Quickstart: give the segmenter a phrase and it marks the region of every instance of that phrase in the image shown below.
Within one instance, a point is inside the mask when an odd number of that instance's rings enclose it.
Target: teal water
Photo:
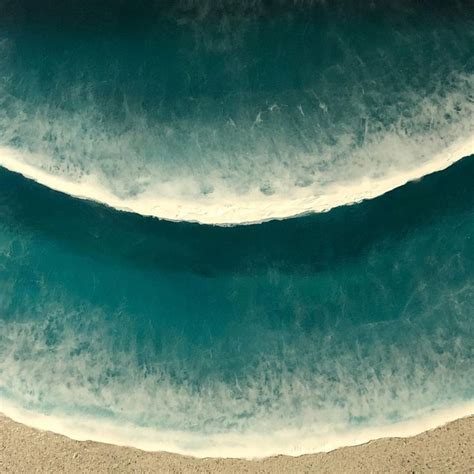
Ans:
[[[382,2],[377,7],[361,6],[356,2],[243,2],[226,2],[91,2],[85,6],[80,2],[14,2],[6,6],[0,20],[1,114],[0,118],[1,146],[19,151],[20,161],[69,183],[91,183],[92,191],[82,191],[90,198],[108,203],[120,199],[121,206],[158,217],[213,223],[253,222],[274,217],[285,217],[358,200],[354,193],[342,191],[357,182],[362,197],[383,178],[391,179],[404,172],[419,179],[419,167],[432,161],[447,147],[473,136],[473,14],[469,4],[452,6],[406,2]],[[316,199],[332,195],[326,206]]]
[[[368,201],[307,216],[246,226],[223,227],[159,220],[76,199],[0,167],[0,404],[65,419],[100,422],[129,433],[129,445],[140,428],[155,448],[201,454],[244,454],[297,453],[321,448],[329,440],[363,428],[375,429],[471,401],[474,396],[474,248],[471,237],[474,229],[474,156]],[[127,200],[143,194],[156,200],[172,197],[174,205],[206,207],[209,199],[227,199],[236,217],[249,194],[256,209],[278,214],[275,204],[290,203],[294,192],[316,197],[328,186],[393,176],[426,162],[450,144],[472,138],[474,15],[469,5],[389,3],[370,9],[339,1],[333,4],[207,3],[120,2],[111,5],[43,2],[4,3],[0,23],[0,155],[10,149],[33,168],[77,184],[93,176],[95,185]],[[280,194],[278,202],[264,200]]]

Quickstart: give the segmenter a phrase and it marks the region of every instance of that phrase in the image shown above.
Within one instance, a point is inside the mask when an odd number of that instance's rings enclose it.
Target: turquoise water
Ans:
[[[381,181],[405,174],[417,179],[426,173],[418,170],[449,147],[473,135],[473,15],[470,7],[412,6],[410,2],[391,2],[374,7],[353,6],[352,2],[336,2],[330,5],[284,2],[225,2],[117,2],[67,3],[21,2],[8,5],[1,20],[0,83],[2,106],[0,118],[1,145],[20,152],[20,162],[35,167],[28,175],[35,177],[40,170],[69,184],[60,188],[68,191],[72,182],[83,186],[77,194],[142,213],[177,220],[239,224],[321,210],[359,200]],[[357,183],[359,190],[345,192],[346,187]]]
[[[446,169],[359,204],[334,207],[330,212],[252,225],[226,227],[160,220],[75,198],[0,167],[0,402],[57,418],[106,423],[130,434],[128,445],[140,429],[157,449],[171,448],[192,454],[239,453],[301,452],[321,448],[328,439],[366,428],[375,429],[469,401],[474,398],[474,248],[471,238],[474,227],[474,163],[472,155]],[[157,218],[169,203],[188,220],[235,224],[309,212],[299,202],[324,195],[331,186],[344,190],[355,183],[375,183],[417,169],[452,146],[472,139],[474,100],[474,13],[468,4],[415,6],[403,2],[356,8],[348,2],[320,3],[144,2],[89,3],[20,2],[0,5],[0,157],[13,152],[16,162],[68,183],[94,185],[98,196],[117,196],[133,210],[135,199],[145,196]],[[231,220],[220,221],[220,209],[225,207]]]

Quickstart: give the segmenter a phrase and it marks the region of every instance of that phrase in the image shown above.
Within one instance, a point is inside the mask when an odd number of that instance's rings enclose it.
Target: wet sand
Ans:
[[[168,453],[152,453],[130,448],[88,441],[76,441],[60,435],[27,427],[0,415],[0,472],[66,472],[70,473],[85,472],[107,473],[112,472],[124,472],[209,473],[220,472],[227,473],[324,472],[392,472],[397,473],[410,472],[474,472],[474,416],[457,420],[440,427],[409,438],[390,438],[375,440],[360,446],[341,448],[328,453],[320,453],[295,457],[279,456],[253,461],[237,459],[199,459]]]

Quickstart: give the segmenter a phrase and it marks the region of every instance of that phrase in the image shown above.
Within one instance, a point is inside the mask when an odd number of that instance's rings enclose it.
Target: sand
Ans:
[[[328,453],[305,455],[297,457],[279,456],[253,461],[237,459],[199,459],[167,453],[155,453],[89,441],[74,441],[64,436],[31,428],[0,415],[0,472],[70,472],[94,472],[98,473],[119,472],[213,473],[218,472],[229,473],[324,472],[385,472],[401,473],[424,472],[474,472],[474,416],[457,420],[440,427],[409,438],[390,438],[375,440],[363,445],[338,449]]]

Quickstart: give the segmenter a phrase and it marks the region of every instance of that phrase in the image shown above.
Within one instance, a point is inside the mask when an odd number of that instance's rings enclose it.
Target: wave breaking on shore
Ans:
[[[453,421],[474,414],[474,401],[462,403],[449,408],[429,410],[411,420],[378,427],[370,427],[348,432],[335,433],[330,431],[319,437],[304,437],[304,433],[289,430],[284,432],[267,434],[249,433],[240,436],[236,434],[208,436],[202,433],[161,432],[153,429],[119,425],[102,420],[83,417],[58,417],[28,411],[20,408],[3,399],[0,404],[2,413],[13,420],[36,429],[57,433],[79,441],[89,440],[122,446],[133,447],[147,451],[162,452],[169,452],[201,458],[207,457],[256,459],[279,455],[297,456],[311,453],[328,452],[341,447],[360,445],[376,439],[394,437],[410,437]]]

